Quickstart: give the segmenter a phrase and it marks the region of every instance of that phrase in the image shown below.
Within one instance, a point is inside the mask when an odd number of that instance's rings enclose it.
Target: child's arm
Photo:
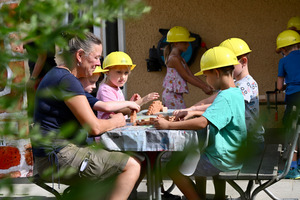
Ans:
[[[136,101],[142,98],[141,97],[139,94],[135,93],[130,99],[130,101]]]
[[[170,66],[172,66],[176,69],[183,79],[187,81],[189,83],[195,86],[200,88],[207,94],[212,94],[213,90],[213,88],[200,79],[194,76],[188,67],[186,68],[185,69],[178,57],[172,57],[168,62]]]
[[[282,91],[286,89],[286,85],[284,85],[284,77],[278,77],[277,82],[277,89],[280,91]]]
[[[140,111],[140,106],[134,102],[132,101],[110,101],[108,102],[98,101],[94,104],[93,109],[93,110],[105,112],[116,112],[124,108],[127,108],[131,110],[135,110]]]
[[[117,113],[121,113],[124,115],[130,115],[131,111],[132,108],[136,108],[138,106],[137,104],[133,102],[134,104],[131,103],[132,101],[119,101],[118,93],[114,92],[116,91],[110,87],[105,85],[101,85],[98,90],[97,94],[97,98],[101,100],[102,100],[103,104],[105,102],[114,102],[114,106],[117,106],[114,108],[110,108],[114,110],[113,112]],[[108,111],[101,111],[104,112],[110,112]],[[138,110],[140,110],[140,107],[138,107]],[[122,103],[126,102],[125,105]],[[99,103],[98,101],[97,103]],[[121,102],[121,104],[119,103]],[[98,111],[100,111],[99,109]],[[131,107],[128,107],[129,106]],[[94,107],[93,108],[94,110]]]
[[[141,106],[151,101],[159,98],[159,94],[157,92],[153,92],[151,93],[150,93],[142,98],[136,100],[135,102],[139,105]]]
[[[212,95],[207,98],[200,101],[193,105],[193,106],[197,106],[201,105],[205,104],[203,105],[208,104],[212,104],[216,97],[218,93],[216,93]]]
[[[173,115],[177,116],[179,112],[184,111],[205,111],[212,103],[216,97],[217,96],[217,92],[216,94],[214,94],[209,97],[198,102],[192,106],[188,108],[179,110],[175,110],[173,113]]]
[[[175,121],[180,121],[189,119],[193,117],[199,117],[205,112],[203,111],[180,111],[175,117]]]
[[[209,122],[205,117],[201,116],[202,117],[199,117],[183,121],[179,121],[171,122],[163,118],[159,118],[154,121],[154,127],[158,129],[184,130],[196,130],[205,128],[209,123]]]

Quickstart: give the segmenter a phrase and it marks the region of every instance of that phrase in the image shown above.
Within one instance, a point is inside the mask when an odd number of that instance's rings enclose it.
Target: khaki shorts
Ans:
[[[120,152],[110,152],[106,150],[102,149],[96,149],[89,147],[79,147],[73,144],[69,144],[57,153],[57,163],[53,155],[52,160],[47,157],[35,157],[35,167],[40,176],[49,181],[52,181],[52,173],[61,172],[65,176],[60,176],[59,181],[60,183],[69,184],[74,183],[74,181],[82,178],[95,181],[102,181],[114,175],[121,173],[126,165],[130,156]],[[84,171],[79,172],[80,167],[82,163],[85,158],[88,158],[88,162],[86,167]],[[54,166],[54,170],[48,170],[48,175],[44,173],[46,169],[50,169],[48,168]],[[58,178],[55,178],[54,182],[57,182]]]

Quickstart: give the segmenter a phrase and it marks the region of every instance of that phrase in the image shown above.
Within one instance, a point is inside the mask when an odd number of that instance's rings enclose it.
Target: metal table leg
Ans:
[[[152,172],[151,163],[149,157],[147,154],[148,153],[144,153],[146,159],[147,165],[147,189],[149,200],[161,200],[161,158],[165,151],[161,151],[163,152],[159,152],[155,160],[154,166]]]
[[[149,200],[153,200],[154,199],[153,186],[153,174],[151,170],[151,163],[148,155],[146,154],[148,153],[143,153],[144,157],[145,155],[147,166],[147,188],[148,198]]]
[[[154,177],[153,177],[155,181],[154,182],[155,190],[154,188],[155,192],[155,200],[161,200],[161,159],[162,155],[166,152],[164,151],[160,152],[157,156],[156,161],[155,159],[154,173]]]

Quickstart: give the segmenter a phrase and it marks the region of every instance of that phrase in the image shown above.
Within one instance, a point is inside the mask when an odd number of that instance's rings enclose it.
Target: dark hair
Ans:
[[[282,47],[283,48],[288,52],[290,52],[292,49],[297,48],[298,48],[298,46],[300,43],[295,43],[297,44],[293,44],[288,46]]]
[[[249,55],[251,54],[247,53],[242,55],[237,56],[237,60],[239,60],[243,57],[245,57],[249,58]]]
[[[232,76],[234,70],[234,66],[232,64],[231,66],[227,66],[219,68],[215,68],[219,70],[224,74],[227,75],[231,75]]]

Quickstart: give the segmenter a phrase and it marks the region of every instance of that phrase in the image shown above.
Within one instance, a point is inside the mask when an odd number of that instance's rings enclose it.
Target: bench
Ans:
[[[255,199],[256,195],[263,190],[273,199],[279,199],[268,190],[268,187],[279,181],[286,176],[290,168],[293,156],[297,143],[299,137],[300,125],[297,124],[298,118],[293,121],[292,126],[290,130],[290,140],[284,150],[283,149],[281,144],[266,144],[263,153],[260,155],[253,156],[252,158],[245,160],[243,166],[241,170],[226,172],[221,172],[218,177],[219,179],[223,179],[233,187],[240,195],[242,200]],[[239,186],[237,180],[248,180],[248,184],[245,191]],[[281,174],[277,174],[281,163],[285,164],[284,165],[283,170]],[[254,189],[254,182],[259,185]]]
[[[42,188],[49,192],[53,194],[57,200],[62,200],[64,196],[66,196],[70,190],[71,188],[71,186],[67,187],[63,192],[62,194],[57,191],[54,187],[51,187],[45,183],[49,183],[48,182],[44,180],[37,174],[33,175],[35,176],[29,177],[28,176],[28,180]]]

